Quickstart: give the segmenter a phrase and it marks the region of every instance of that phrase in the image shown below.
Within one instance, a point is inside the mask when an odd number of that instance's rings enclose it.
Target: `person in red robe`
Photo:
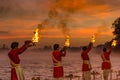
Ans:
[[[25,80],[24,77],[20,63],[20,60],[19,55],[23,53],[28,47],[32,46],[31,43],[33,42],[29,41],[25,41],[25,44],[20,48],[18,48],[19,43],[17,42],[12,42],[11,44],[11,48],[12,48],[8,54],[9,60],[10,58],[11,70],[11,80]]]
[[[92,47],[93,43],[90,42],[88,47],[86,46],[82,47],[82,51],[83,50],[81,54],[82,59],[83,61],[82,68],[83,76],[83,80],[91,80],[91,72],[90,72],[92,68],[90,63],[90,59],[88,54]]]
[[[111,71],[111,65],[110,56],[112,49],[112,47],[110,47],[108,52],[107,53],[107,48],[103,48],[103,52],[101,56],[102,60],[103,60],[102,65],[103,74],[104,80],[108,80],[108,76]]]
[[[54,51],[52,53],[52,58],[54,66],[53,71],[53,76],[55,80],[59,80],[63,78],[64,74],[62,62],[62,57],[65,57],[66,55],[66,47],[64,47],[61,51],[59,48],[59,44],[54,44],[53,49],[54,47]]]

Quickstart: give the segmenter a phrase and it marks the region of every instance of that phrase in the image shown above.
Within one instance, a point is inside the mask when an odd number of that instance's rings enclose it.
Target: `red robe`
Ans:
[[[90,71],[91,70],[90,66],[92,65],[88,64],[87,64],[83,61],[89,61],[90,59],[89,60],[89,55],[88,54],[91,49],[91,46],[89,46],[86,50],[82,52],[81,56],[83,60],[82,69],[82,71]]]
[[[62,59],[63,58],[61,57],[66,55],[61,53],[63,52],[58,51],[54,51],[52,54],[52,56],[53,60],[52,58],[54,66],[53,73],[53,77],[55,78],[59,78],[64,76],[64,74],[63,67],[61,63]],[[55,66],[55,64],[56,64],[56,65]]]
[[[27,48],[26,44],[25,46],[24,44],[21,48],[13,49],[8,53],[8,54],[10,61],[14,63],[15,64],[20,64],[19,54],[20,54],[26,50]],[[14,68],[12,64],[11,67],[12,65],[11,72],[11,80],[18,80],[16,71],[15,66]]]
[[[112,69],[111,68],[110,56],[112,49],[111,47],[110,50],[108,52],[104,52],[101,57],[102,57],[103,61],[102,66],[102,70],[108,69]]]

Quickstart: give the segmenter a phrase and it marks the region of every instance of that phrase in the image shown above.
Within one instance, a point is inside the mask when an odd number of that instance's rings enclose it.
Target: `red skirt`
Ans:
[[[64,66],[59,66],[61,67],[54,67],[53,76],[55,78],[63,77],[64,76],[63,67]]]
[[[11,71],[11,80],[18,80],[15,68],[12,68]]]
[[[82,71],[90,71],[89,65],[88,64],[84,64],[83,62],[82,67]]]
[[[109,62],[103,62],[102,65],[102,70],[109,69],[111,69],[111,63]]]

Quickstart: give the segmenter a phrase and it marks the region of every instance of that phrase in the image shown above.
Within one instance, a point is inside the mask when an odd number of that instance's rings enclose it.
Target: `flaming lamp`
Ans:
[[[34,33],[34,36],[32,38],[32,42],[35,43],[39,42],[39,29],[37,28]]]
[[[93,33],[91,40],[92,43],[95,43],[96,39],[95,41],[95,35]]]
[[[70,36],[68,34],[66,37],[64,46],[69,47],[70,45]]]
[[[117,44],[117,40],[113,40],[111,46],[115,47]]]

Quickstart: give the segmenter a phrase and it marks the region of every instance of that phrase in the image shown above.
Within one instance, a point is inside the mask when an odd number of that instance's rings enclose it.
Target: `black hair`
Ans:
[[[83,46],[82,49],[84,52],[87,48],[87,46]]]
[[[103,52],[106,52],[107,50],[107,48],[103,48]]]
[[[18,47],[19,43],[17,42],[12,42],[11,45],[12,50],[13,49],[17,47]]]
[[[54,50],[57,50],[59,48],[59,44],[54,44],[53,46]]]

